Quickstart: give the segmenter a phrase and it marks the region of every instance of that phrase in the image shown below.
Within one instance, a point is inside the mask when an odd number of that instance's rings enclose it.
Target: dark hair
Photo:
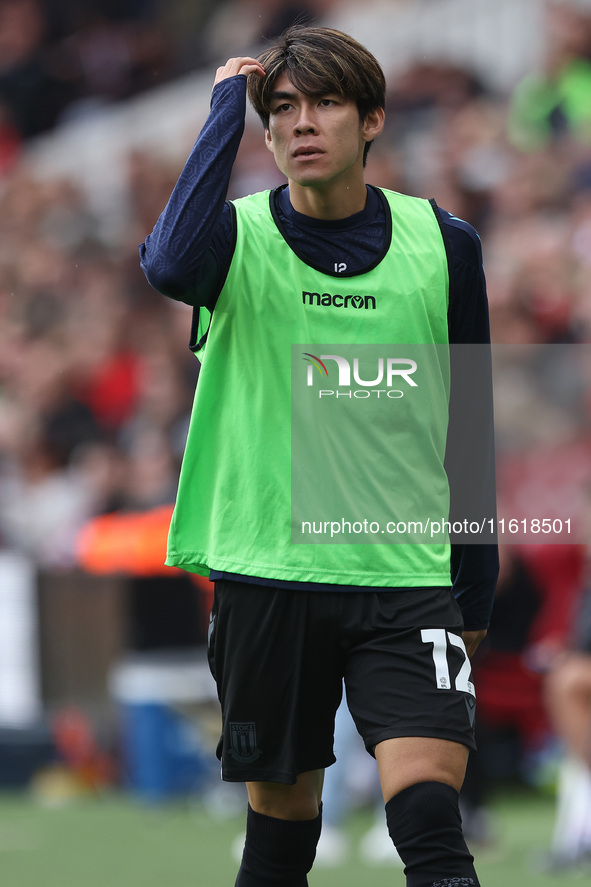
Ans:
[[[385,78],[382,68],[375,58],[365,47],[348,35],[336,29],[296,25],[288,29],[257,57],[266,72],[266,76],[251,74],[248,78],[248,97],[264,126],[268,129],[271,106],[271,98],[277,78],[285,72],[293,85],[307,95],[314,96],[335,93],[355,102],[361,121],[365,119],[368,113],[385,105]],[[364,152],[364,160],[371,143],[367,143]]]

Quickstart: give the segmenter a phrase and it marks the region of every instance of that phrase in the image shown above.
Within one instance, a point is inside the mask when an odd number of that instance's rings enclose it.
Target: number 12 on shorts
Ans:
[[[471,675],[471,665],[462,638],[443,629],[423,629],[420,635],[424,643],[433,645],[433,658],[436,676],[436,684],[439,689],[446,690],[451,689],[451,681],[447,655],[449,644],[460,649],[464,657],[464,661],[455,681],[455,689],[475,696],[474,686],[470,679]]]

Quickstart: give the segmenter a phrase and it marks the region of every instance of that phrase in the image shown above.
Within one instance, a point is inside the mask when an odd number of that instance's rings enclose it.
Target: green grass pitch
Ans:
[[[229,848],[243,827],[243,817],[215,821],[198,800],[149,807],[139,804],[123,794],[114,793],[94,798],[83,798],[58,807],[44,807],[26,794],[0,794],[0,882],[3,887],[174,887],[232,887],[237,869]],[[531,862],[549,846],[554,816],[554,801],[546,795],[527,791],[500,794],[491,804],[498,839],[489,849],[473,848],[482,887],[552,887],[571,879],[564,875],[537,874]],[[355,813],[346,825],[352,852],[349,861],[339,868],[314,870],[309,877],[310,887],[403,887],[405,881],[401,870],[391,866],[367,867],[355,858],[355,847],[366,830],[374,823],[372,811]]]

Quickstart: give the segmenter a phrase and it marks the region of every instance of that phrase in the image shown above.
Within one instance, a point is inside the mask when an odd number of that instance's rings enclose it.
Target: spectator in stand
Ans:
[[[0,98],[4,106],[8,109],[9,121],[25,139],[54,125],[61,111],[74,95],[70,90],[69,84],[51,66],[47,52],[47,23],[39,0],[0,0]]]
[[[570,136],[587,144],[591,143],[591,103],[589,99],[591,92],[591,13],[586,9],[571,3],[552,2],[547,5],[549,50],[542,70],[528,74],[517,87],[512,97],[509,115],[509,132],[514,144],[525,150],[539,149],[554,139]]]
[[[550,670],[547,685],[548,710],[553,727],[562,744],[564,756],[560,765],[556,816],[551,850],[545,865],[552,870],[570,869],[588,865],[591,854],[591,592],[588,578],[581,595],[571,643],[567,651],[557,658]]]
[[[546,682],[546,700],[549,717],[556,735],[561,742],[563,755],[560,765],[556,816],[550,852],[544,861],[544,866],[553,871],[587,868],[591,857],[591,557],[588,545],[584,551],[574,605],[571,609],[569,631],[563,649],[551,661]],[[587,510],[584,517],[584,532],[587,539],[591,530],[591,487],[588,488]]]

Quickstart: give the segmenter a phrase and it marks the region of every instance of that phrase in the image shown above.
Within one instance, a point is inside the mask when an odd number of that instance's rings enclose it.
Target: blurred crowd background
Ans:
[[[540,517],[550,502],[564,518],[577,515],[581,532],[559,545],[505,545],[495,621],[479,664],[485,777],[544,778],[545,755],[558,738],[544,690],[553,662],[570,644],[573,613],[585,590],[586,556],[585,520],[591,486],[591,367],[587,347],[591,338],[591,3],[519,0],[483,6],[462,0],[368,0],[363,5],[335,0],[193,0],[92,0],[0,0],[0,609],[0,637],[11,635],[0,651],[0,784],[23,783],[55,750],[92,784],[123,781],[121,725],[114,701],[146,700],[145,684],[170,667],[181,681],[197,673],[201,696],[166,684],[162,697],[183,705],[211,703],[211,688],[201,672],[210,587],[162,566],[166,523],[170,514],[198,369],[188,346],[191,310],[152,291],[139,269],[137,246],[152,229],[205,117],[214,69],[232,55],[252,53],[293,21],[313,21],[346,29],[376,52],[388,78],[387,129],[368,156],[368,182],[428,198],[473,224],[481,234],[488,285],[493,342],[500,356],[497,398],[501,514]],[[250,118],[230,185],[229,198],[281,183],[256,121]],[[474,778],[473,804],[479,804],[483,774]],[[470,56],[465,46],[487,47]]]

